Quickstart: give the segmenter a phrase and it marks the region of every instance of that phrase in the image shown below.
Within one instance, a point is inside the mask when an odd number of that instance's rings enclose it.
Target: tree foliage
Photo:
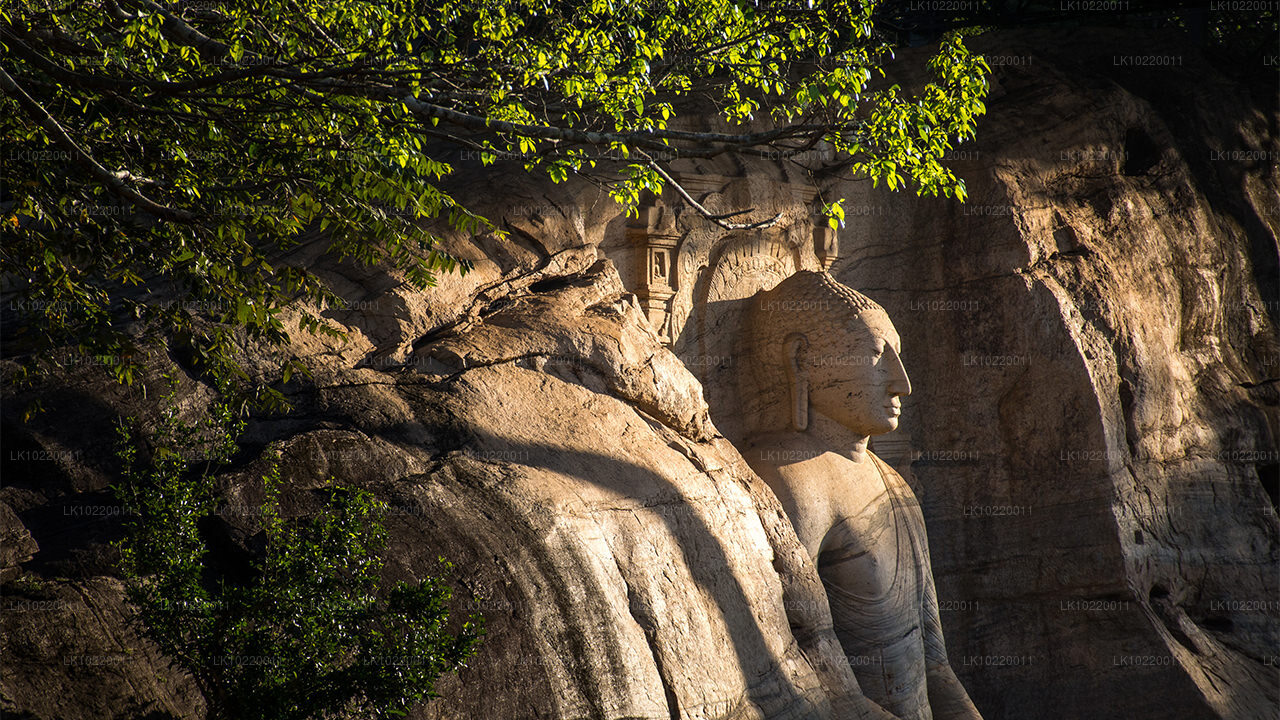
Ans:
[[[218,510],[211,471],[236,450],[235,437],[242,426],[228,404],[219,403],[200,425],[179,422],[169,411],[155,435],[149,462],[142,463],[137,433],[123,424],[118,454],[126,469],[116,493],[133,518],[120,548],[131,600],[138,606],[143,629],[168,654],[189,671],[206,699],[210,718],[244,720],[301,720],[311,718],[400,716],[429,694],[436,677],[461,665],[479,639],[479,617],[465,621],[456,637],[446,631],[451,590],[433,578],[383,589],[379,579],[387,533],[379,520],[386,507],[365,491],[331,487],[323,510],[307,520],[283,518],[278,500],[280,477],[277,464],[263,478],[268,496],[258,510],[266,545],[247,583],[216,577],[199,526]]]
[[[670,181],[665,166],[674,159],[736,153],[791,158],[817,147],[834,149],[841,167],[895,190],[912,183],[918,192],[964,197],[964,184],[940,163],[946,149],[972,135],[986,89],[985,62],[967,52],[959,35],[948,36],[930,65],[936,79],[916,97],[875,78],[891,51],[871,25],[875,3],[841,0],[765,3],[746,0],[252,0],[244,2],[128,0],[0,0],[0,129],[9,144],[0,208],[4,246],[0,271],[24,295],[28,349],[74,340],[87,352],[119,360],[140,344],[139,326],[185,338],[213,376],[232,379],[240,372],[228,360],[236,329],[265,340],[283,340],[280,307],[297,298],[340,304],[307,270],[278,260],[280,252],[320,232],[333,255],[367,263],[392,262],[414,286],[429,287],[438,272],[461,266],[441,249],[424,221],[441,220],[467,233],[495,230],[441,187],[453,170],[439,148],[467,149],[485,161],[511,157],[558,183],[576,176],[603,184],[626,209]],[[681,130],[681,113],[708,105],[729,124],[722,133]],[[118,377],[130,379],[131,363],[114,362]],[[318,318],[305,314],[302,325],[321,332]]]

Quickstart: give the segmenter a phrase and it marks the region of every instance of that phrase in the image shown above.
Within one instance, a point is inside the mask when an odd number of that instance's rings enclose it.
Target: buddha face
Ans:
[[[901,341],[887,314],[878,310],[867,310],[852,318],[832,326],[830,335],[823,338],[809,338],[809,350],[806,355],[810,408],[863,436],[884,434],[897,429],[901,408],[901,397],[911,393],[910,382],[900,359]]]

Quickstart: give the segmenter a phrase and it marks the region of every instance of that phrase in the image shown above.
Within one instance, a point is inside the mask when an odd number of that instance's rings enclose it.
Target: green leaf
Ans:
[[[5,70],[104,167],[149,179],[129,185],[182,220],[149,214],[84,212],[84,207],[118,207],[100,182],[55,162],[5,161],[6,185],[20,190],[14,208],[0,219],[0,273],[24,278],[32,296],[57,309],[26,322],[32,352],[68,344],[106,355],[136,342],[114,309],[131,297],[160,298],[172,287],[191,292],[194,307],[235,303],[235,311],[170,312],[157,301],[144,300],[131,322],[145,321],[147,337],[189,334],[193,323],[279,345],[289,337],[277,327],[279,310],[300,300],[320,302],[328,291],[305,267],[289,265],[297,244],[319,228],[336,257],[371,265],[391,260],[410,283],[428,285],[465,264],[421,265],[431,250],[410,240],[435,219],[467,234],[503,233],[442,189],[453,168],[442,160],[460,152],[487,168],[513,152],[555,184],[578,172],[607,185],[622,214],[633,214],[643,192],[661,192],[662,179],[646,168],[629,168],[641,148],[664,166],[674,158],[741,150],[742,142],[714,143],[658,133],[667,126],[688,127],[684,113],[720,115],[742,124],[764,109],[769,123],[809,123],[780,145],[750,148],[771,153],[826,140],[838,153],[828,161],[895,190],[912,183],[918,192],[964,197],[963,186],[941,162],[948,147],[973,133],[985,107],[987,64],[965,48],[961,32],[945,38],[926,66],[932,80],[916,94],[869,82],[892,52],[872,37],[872,4],[730,3],[723,0],[682,0],[679,4],[594,1],[581,7],[537,2],[453,3],[407,12],[363,0],[335,0],[327,4],[220,4],[214,13],[180,11],[188,26],[229,50],[220,58],[145,7],[134,20],[104,22],[97,3],[9,4],[2,11],[37,56],[74,61],[77,73],[53,75],[16,55]],[[9,159],[62,152],[42,126],[20,112],[0,113],[0,129]],[[227,341],[203,349],[216,384],[246,382]],[[70,58],[58,38],[73,37],[87,53]],[[266,257],[286,258],[273,269],[261,261]],[[337,331],[299,319],[315,332]],[[115,377],[128,382],[137,372],[121,370]]]

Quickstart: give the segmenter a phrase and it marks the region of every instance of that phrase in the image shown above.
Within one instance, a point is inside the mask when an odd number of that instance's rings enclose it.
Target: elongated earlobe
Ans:
[[[793,392],[792,422],[795,430],[801,432],[807,430],[808,418],[808,392],[807,381],[800,379],[794,387]]]
[[[801,432],[807,430],[809,405],[807,374],[804,367],[804,353],[808,345],[806,336],[799,333],[791,333],[784,342],[785,363],[791,395],[791,420],[794,431]]]

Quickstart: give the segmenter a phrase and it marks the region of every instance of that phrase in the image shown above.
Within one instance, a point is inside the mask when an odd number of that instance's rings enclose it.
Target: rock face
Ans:
[[[463,586],[483,597],[479,609],[492,620],[473,669],[461,672],[427,714],[432,717],[668,718],[672,717],[833,718],[833,706],[846,705],[852,689],[820,611],[787,613],[787,608],[821,608],[821,589],[772,497],[711,425],[696,381],[661,344],[606,259],[580,274],[533,286],[468,328],[459,328],[421,343],[400,373],[358,371],[322,390],[316,400],[328,409],[376,410],[380,417],[358,419],[359,433],[304,433],[289,440],[302,453],[291,461],[297,472],[336,466],[324,460],[330,449],[349,447],[338,474],[377,485],[408,515],[393,554],[410,575],[430,571],[424,561],[445,553],[466,572]]]
[[[968,206],[848,189],[851,224],[835,274],[883,304],[895,320],[915,389],[906,400],[896,451],[911,470],[927,521],[951,659],[984,715],[991,717],[1253,718],[1270,716],[1280,701],[1280,552],[1274,504],[1280,421],[1276,380],[1280,375],[1274,283],[1280,200],[1275,107],[1260,112],[1244,93],[1189,55],[1183,68],[1135,69],[1110,61],[1133,38],[1029,36],[977,38],[978,49],[1001,60],[978,140],[961,150],[957,169],[970,188]],[[1180,54],[1150,39],[1141,52]]]
[[[390,504],[390,575],[412,579],[437,572],[436,557],[446,556],[463,571],[454,581],[488,619],[486,639],[472,665],[437,688],[445,696],[424,708],[422,718],[665,718],[678,717],[799,718],[861,717],[861,701],[831,628],[821,584],[773,496],[711,425],[699,384],[662,345],[607,259],[587,268],[512,290],[479,318],[426,338],[397,369],[330,369],[296,397],[292,415],[254,425],[249,443],[281,442],[291,507],[303,507],[308,492],[332,478],[372,489]],[[57,584],[58,592],[113,602],[111,612],[78,619],[65,643],[33,643],[42,621],[21,614],[6,617],[13,666],[5,683],[14,707],[46,718],[72,714],[95,688],[55,665],[76,648],[98,644],[123,625],[118,583],[91,579]],[[119,683],[100,677],[101,684],[131,686],[133,697],[186,717],[196,712],[191,698],[135,681],[145,669],[118,652],[115,662],[129,665]],[[264,460],[227,476],[227,507],[251,505]],[[224,517],[222,536],[245,549],[255,527],[234,512]],[[182,404],[198,413],[200,395],[193,391]]]
[[[0,503],[0,578],[10,579],[19,575],[22,562],[30,560],[39,549],[29,532],[18,517],[7,504]]]
[[[126,599],[123,586],[115,578],[100,576],[77,581],[24,579],[20,584],[6,586],[3,607],[4,674],[3,711],[6,718],[145,718],[202,717],[203,701],[193,683],[173,670],[171,662],[135,631],[133,610]]]
[[[814,193],[789,163],[690,163],[673,169],[706,207],[782,215],[768,232],[724,234],[669,200],[632,222],[592,189],[476,174],[457,191],[511,232],[510,239],[456,238],[455,251],[478,262],[476,270],[429,293],[410,293],[388,272],[314,263],[318,242],[282,260],[312,265],[353,308],[325,313],[348,344],[299,335],[290,349],[314,368],[316,380],[283,386],[297,410],[250,426],[249,448],[281,442],[293,508],[330,477],[370,488],[390,504],[389,577],[437,575],[440,554],[456,565],[450,580],[488,619],[488,636],[469,667],[436,688],[443,696],[417,710],[421,718],[846,718],[862,714],[852,674],[840,655],[820,581],[774,496],[725,438],[737,438],[740,305],[798,270],[825,267],[884,306],[896,323],[913,386],[897,431],[872,443],[912,484],[924,511],[950,661],[984,718],[1261,718],[1279,703],[1280,533],[1275,514],[1280,360],[1275,279],[1280,177],[1257,153],[1278,157],[1277,116],[1188,54],[1183,65],[1154,72],[1112,63],[1136,38],[1083,35],[998,33],[974,41],[1000,63],[979,139],[956,164],[969,186],[969,205],[875,193],[862,184],[823,189],[850,199],[838,257],[812,227]],[[149,380],[147,395],[110,386],[93,367],[78,367],[54,383],[21,392],[6,386],[0,522],[5,600],[0,706],[6,717],[200,718],[203,705],[191,682],[138,637],[113,572],[109,543],[121,533],[107,487],[118,471],[110,456],[118,416],[152,417],[165,385]],[[229,505],[250,503],[263,461],[250,455],[224,482]],[[250,544],[247,519],[228,514],[216,528],[229,554]],[[209,390],[187,377],[176,400],[193,417],[209,403]],[[272,379],[266,355],[247,349],[249,372]],[[38,395],[48,412],[23,424],[20,411]]]

